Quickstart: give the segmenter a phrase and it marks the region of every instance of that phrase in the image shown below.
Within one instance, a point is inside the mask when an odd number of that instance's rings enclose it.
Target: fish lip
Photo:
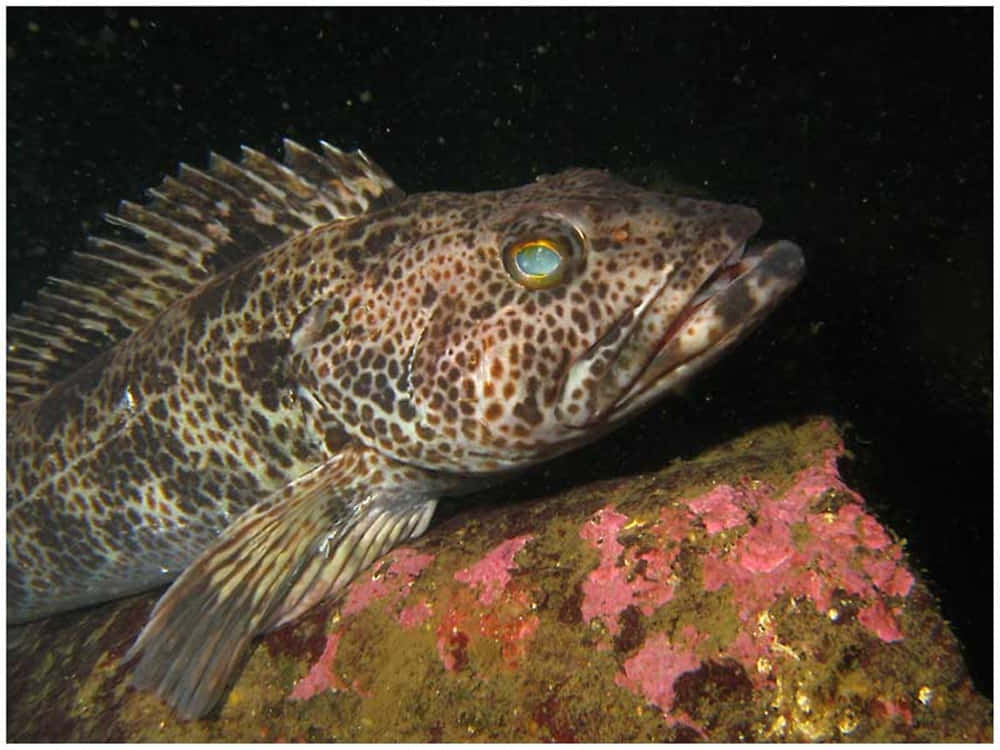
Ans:
[[[754,329],[781,300],[797,286],[806,271],[801,247],[787,240],[767,241],[755,240],[746,242],[721,261],[682,309],[664,333],[658,346],[654,348],[646,365],[610,409],[615,419],[634,410],[697,372]],[[725,331],[706,346],[679,356],[670,350],[682,329],[709,307],[721,312]],[[755,295],[747,297],[754,285],[757,289]],[[736,299],[743,299],[744,305],[736,304]],[[671,379],[671,374],[681,374],[678,378]]]
[[[762,259],[765,250],[771,247],[774,243],[758,240],[746,240],[718,263],[691,297],[662,336],[660,345],[654,349],[654,357],[663,350],[669,341],[694,314],[701,307],[714,297],[722,293],[741,277],[753,271]]]
[[[752,240],[750,235],[756,227],[747,226],[743,241],[734,243],[731,250],[723,256],[668,324],[655,344],[647,347],[641,364],[627,382],[620,383],[615,397],[605,399],[601,406],[580,419],[563,421],[570,427],[593,429],[600,423],[617,423],[688,378],[729,348],[753,328],[782,299],[797,285],[805,270],[801,249],[792,242]],[[655,306],[669,288],[669,275],[640,302],[621,316],[609,330],[622,326],[622,320],[629,320],[627,339],[635,337],[647,317],[656,314]],[[713,311],[719,319],[720,331],[705,347],[685,349],[677,344],[684,328],[694,320],[705,326],[706,320]],[[609,362],[605,375],[609,378],[628,342],[619,345],[615,358]]]

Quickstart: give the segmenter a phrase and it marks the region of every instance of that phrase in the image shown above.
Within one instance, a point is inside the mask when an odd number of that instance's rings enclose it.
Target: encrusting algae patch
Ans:
[[[830,421],[816,417],[797,425],[760,428],[689,461],[676,460],[657,473],[600,482],[512,507],[489,508],[452,516],[415,543],[389,553],[356,578],[340,601],[263,638],[217,714],[204,721],[179,722],[157,701],[123,685],[120,660],[153,598],[145,597],[26,628],[8,657],[9,739],[98,740],[573,741],[930,741],[991,739],[992,705],[973,690],[962,664],[959,649],[926,588],[907,566],[903,542],[886,530],[836,472],[843,445]],[[101,636],[77,641],[81,623]],[[58,660],[37,658],[57,649]]]

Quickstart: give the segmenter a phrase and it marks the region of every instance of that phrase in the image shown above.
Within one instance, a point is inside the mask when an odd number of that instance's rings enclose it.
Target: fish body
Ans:
[[[318,154],[288,141],[284,166],[248,149],[240,165],[216,157],[206,173],[186,167],[154,191],[148,207],[125,204],[111,220],[142,239],[104,239],[74,261],[92,277],[85,283],[55,280],[42,301],[8,323],[8,623],[19,622],[172,582],[130,653],[136,685],[156,690],[184,716],[202,716],[217,703],[253,636],[288,621],[344,587],[355,573],[399,541],[423,533],[441,495],[456,495],[597,438],[689,378],[743,336],[796,284],[803,272],[801,250],[789,241],[746,247],[762,221],[753,209],[645,191],[597,170],[571,170],[510,190],[470,194],[429,193],[407,197],[367,156],[324,147]]]

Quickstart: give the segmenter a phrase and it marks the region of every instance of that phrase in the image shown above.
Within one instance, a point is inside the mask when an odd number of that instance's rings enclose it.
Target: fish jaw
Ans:
[[[791,242],[783,240],[747,249],[746,242],[739,244],[708,273],[700,287],[681,304],[672,288],[669,276],[568,369],[557,410],[561,422],[570,428],[587,429],[618,423],[691,378],[752,331],[801,280],[805,269],[801,248]]]

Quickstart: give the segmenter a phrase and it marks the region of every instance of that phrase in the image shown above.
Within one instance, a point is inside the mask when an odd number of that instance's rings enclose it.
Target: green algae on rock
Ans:
[[[799,424],[759,428],[689,461],[675,460],[657,473],[598,482],[510,508],[481,508],[451,517],[414,544],[390,553],[362,573],[340,601],[263,638],[220,709],[210,719],[180,723],[161,702],[125,686],[121,659],[154,600],[149,595],[21,627],[8,654],[8,740],[240,741],[292,739],[343,741],[627,741],[714,740],[984,741],[991,738],[992,705],[970,686],[958,645],[918,576],[906,564],[904,545],[885,530],[835,472],[842,445],[829,420],[816,418]]]

